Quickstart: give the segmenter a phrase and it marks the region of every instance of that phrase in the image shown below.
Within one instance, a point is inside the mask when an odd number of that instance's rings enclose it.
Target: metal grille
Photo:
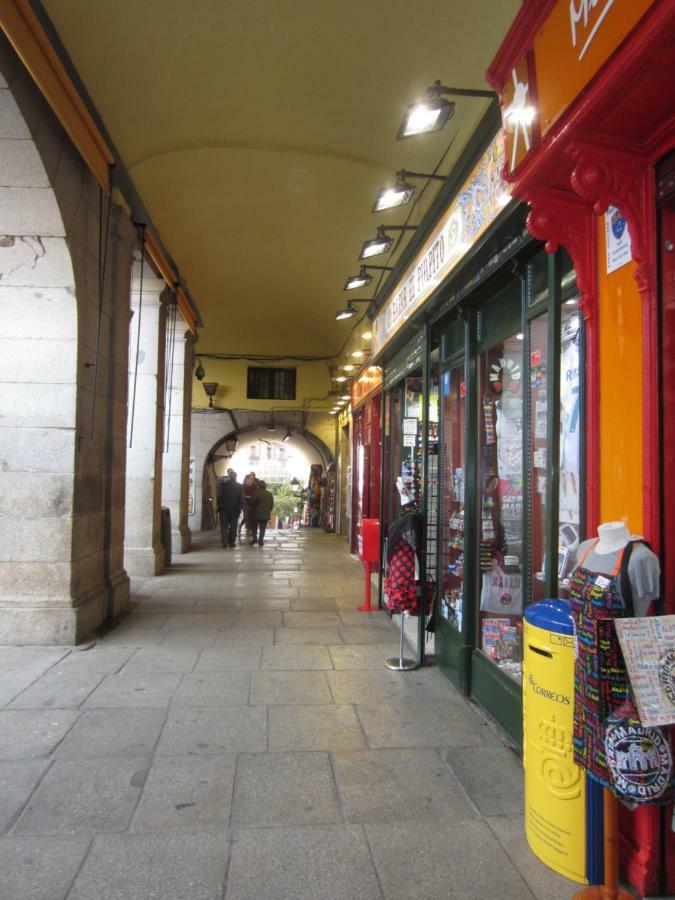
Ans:
[[[265,399],[296,400],[296,368],[276,368],[248,367],[247,394],[247,399]]]

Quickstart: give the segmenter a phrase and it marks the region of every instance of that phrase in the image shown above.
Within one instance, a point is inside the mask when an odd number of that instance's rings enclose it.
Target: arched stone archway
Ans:
[[[0,429],[0,643],[73,643],[82,639],[104,620],[115,616],[128,605],[129,588],[122,557],[130,272],[135,230],[121,209],[109,203],[6,40],[0,34],[0,382],[2,386]]]

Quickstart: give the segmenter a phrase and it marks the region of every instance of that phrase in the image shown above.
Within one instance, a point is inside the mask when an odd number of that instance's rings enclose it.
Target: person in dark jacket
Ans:
[[[259,544],[259,546],[263,546],[266,528],[274,505],[274,499],[272,493],[267,490],[265,481],[259,481],[259,487],[253,499],[253,504],[251,520],[252,528],[252,536],[251,545]]]
[[[236,472],[229,468],[227,478],[219,480],[217,495],[222,547],[235,547],[238,521],[241,513],[244,500],[243,486],[236,481]]]

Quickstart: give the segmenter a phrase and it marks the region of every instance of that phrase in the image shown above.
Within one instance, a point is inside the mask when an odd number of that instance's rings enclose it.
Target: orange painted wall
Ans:
[[[600,363],[600,513],[602,522],[624,520],[635,534],[641,534],[643,525],[642,374],[642,324],[641,299],[634,276],[635,264],[631,262],[610,274],[606,274],[606,256],[604,215],[597,218],[598,238],[598,288]]]

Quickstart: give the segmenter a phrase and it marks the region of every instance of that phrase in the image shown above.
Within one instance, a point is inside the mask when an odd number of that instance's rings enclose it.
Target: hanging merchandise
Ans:
[[[482,585],[480,601],[480,609],[484,612],[515,615],[522,615],[522,578],[517,557],[505,556],[502,561],[496,558],[492,559],[489,571],[484,571],[482,575]]]
[[[386,574],[384,580],[384,595],[385,607],[392,612],[407,612],[414,615],[418,614],[420,605],[418,549],[421,541],[422,517],[418,512],[409,512],[399,517],[389,528],[387,538]]]
[[[574,759],[595,779],[619,797],[635,803],[664,802],[671,798],[673,783],[672,749],[669,735],[659,728],[642,728],[614,625],[615,618],[634,615],[636,604],[643,605],[658,594],[658,560],[644,542],[628,540],[626,544],[608,553],[598,553],[596,539],[580,545],[581,557],[570,581],[570,598],[575,625],[575,650]]]

